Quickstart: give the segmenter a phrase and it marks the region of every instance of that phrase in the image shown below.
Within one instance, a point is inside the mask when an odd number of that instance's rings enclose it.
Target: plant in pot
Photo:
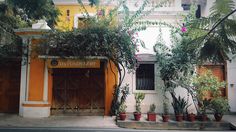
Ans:
[[[127,106],[123,103],[122,103],[119,108],[119,116],[120,120],[125,120],[126,118],[126,110]]]
[[[188,119],[190,122],[194,122],[196,118],[196,115],[194,113],[190,113],[189,115],[188,113]]]
[[[163,112],[162,116],[163,122],[168,122],[169,120],[169,109],[168,102],[169,104],[168,98],[164,98],[163,103]]]
[[[185,110],[186,112],[186,110],[188,106],[188,105],[187,101],[183,98],[182,99],[179,95],[177,99],[174,95],[172,105],[175,113],[176,121],[181,121],[179,122],[183,121],[183,116]]]
[[[221,92],[220,93],[220,88],[225,86],[225,82],[220,82],[218,78],[217,77],[213,75],[212,71],[208,70],[204,70],[206,71],[201,74],[197,75],[193,80],[193,84],[196,89],[198,103],[199,109],[198,113],[200,118],[202,121],[206,121],[207,120],[207,116],[206,113],[207,109],[210,109],[210,103],[212,98],[216,98],[216,97],[220,96]]]
[[[155,104],[151,104],[149,110],[147,114],[147,120],[150,121],[156,121],[156,112],[155,114],[156,105]]]
[[[215,120],[217,121],[221,121],[222,118],[225,113],[228,112],[230,107],[228,103],[228,100],[222,97],[216,97],[218,98],[213,98],[211,101],[211,107],[214,113]]]
[[[198,116],[201,121],[207,121],[208,119],[208,118],[206,113],[207,109],[210,109],[210,104],[211,100],[209,99],[205,99],[200,102],[199,103],[199,111]]]
[[[135,93],[135,97],[136,105],[135,104],[136,111],[134,113],[134,117],[136,121],[139,121],[141,117],[141,103],[144,99],[145,98],[145,94],[143,93]]]

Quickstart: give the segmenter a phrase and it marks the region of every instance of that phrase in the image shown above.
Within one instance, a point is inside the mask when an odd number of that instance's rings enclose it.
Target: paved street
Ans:
[[[109,128],[105,129],[99,128],[68,128],[0,128],[0,132],[183,132],[183,130],[139,130],[131,129],[115,128],[111,129]],[[197,132],[195,131],[185,131],[184,129],[184,132]],[[206,132],[213,132],[211,131],[203,131]],[[227,132],[225,131],[217,131],[220,132]]]

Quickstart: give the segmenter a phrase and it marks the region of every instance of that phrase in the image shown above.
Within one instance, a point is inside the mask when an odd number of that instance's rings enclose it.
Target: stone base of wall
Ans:
[[[157,117],[157,121],[155,122],[147,121],[146,115],[144,113],[140,121],[135,121],[133,117],[133,115],[128,115],[128,117],[125,121],[117,120],[117,124],[118,126],[123,128],[138,129],[160,130],[207,130],[211,131],[224,130],[235,130],[231,123],[225,121],[217,122],[213,120],[215,119],[210,119],[207,121],[199,121],[197,120],[193,122],[187,121],[177,122],[173,117],[168,121],[170,122],[162,122],[162,117],[158,116]]]
[[[22,113],[21,111],[20,116],[30,118],[38,118],[49,117],[50,115],[50,107],[22,107]]]

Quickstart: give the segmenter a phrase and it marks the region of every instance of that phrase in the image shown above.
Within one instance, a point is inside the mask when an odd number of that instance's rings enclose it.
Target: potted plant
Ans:
[[[216,121],[221,121],[222,118],[225,112],[226,113],[228,110],[229,112],[230,105],[229,107],[228,100],[222,97],[216,97],[218,98],[213,98],[211,102],[211,107],[214,112],[214,116]]]
[[[199,111],[198,116],[201,121],[207,121],[208,119],[206,112],[208,108],[209,110],[210,106],[210,101],[212,100],[208,99],[205,99],[199,102]]]
[[[220,82],[217,77],[213,75],[212,71],[208,70],[205,70],[207,71],[202,74],[197,75],[193,80],[193,84],[196,89],[198,104],[199,116],[202,121],[206,121],[207,119],[206,110],[209,109],[210,109],[210,103],[212,98],[215,98],[221,95],[220,88],[225,86],[225,82]]]
[[[196,118],[196,115],[194,113],[190,113],[189,115],[188,113],[188,119],[190,122],[194,122]]]
[[[188,105],[187,101],[185,101],[185,99],[180,97],[180,95],[178,98],[174,97],[173,99],[174,99],[172,103],[173,108],[175,113],[176,119],[176,121],[181,121],[179,122],[183,121],[183,115],[185,110],[187,109]]]
[[[163,102],[163,112],[162,116],[163,122],[168,122],[169,120],[169,106],[168,105],[169,101],[167,97],[165,95]]]
[[[139,121],[141,117],[141,103],[144,99],[145,98],[145,94],[143,93],[135,93],[135,97],[136,105],[135,104],[136,111],[134,113],[134,117],[136,121]]]
[[[149,110],[147,114],[147,120],[150,121],[156,121],[156,112],[155,114],[156,105],[155,104],[151,104]]]
[[[122,103],[119,108],[119,116],[120,120],[125,120],[126,118],[126,110],[127,106],[123,103]]]

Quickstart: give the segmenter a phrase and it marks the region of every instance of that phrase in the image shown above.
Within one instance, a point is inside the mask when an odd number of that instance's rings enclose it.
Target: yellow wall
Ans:
[[[59,16],[59,20],[57,24],[57,28],[60,29],[66,30],[70,29],[69,30],[73,28],[74,26],[74,16],[77,14],[85,14],[85,11],[83,7],[79,5],[56,5],[56,7],[60,10],[61,16]],[[96,14],[97,10],[95,6],[93,7],[92,7],[88,5],[83,6],[85,7],[88,13],[92,13]],[[100,7],[100,9],[106,9],[106,15],[110,9],[114,7],[110,6],[107,6],[106,8],[104,7]],[[70,10],[70,15],[68,18],[67,15],[67,10]]]

